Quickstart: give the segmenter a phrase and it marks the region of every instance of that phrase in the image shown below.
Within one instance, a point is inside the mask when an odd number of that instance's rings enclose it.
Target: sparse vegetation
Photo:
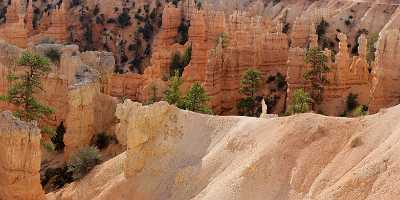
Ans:
[[[310,105],[312,101],[312,100],[308,93],[303,90],[305,89],[298,89],[294,91],[292,103],[289,107],[288,113],[291,115],[298,113],[305,113],[310,111]]]
[[[58,189],[63,187],[65,184],[70,183],[74,180],[71,172],[68,172],[68,167],[66,166],[61,166],[63,167],[53,168],[47,168],[44,173],[41,177],[41,184],[45,190],[46,192],[51,191],[54,189]]]
[[[178,43],[183,45],[184,44],[188,41],[188,33],[190,25],[190,22],[184,19],[182,19],[180,26],[178,28],[178,38],[177,36],[176,40]]]
[[[169,104],[177,106],[179,108],[188,110],[196,112],[210,114],[213,112],[208,108],[207,103],[210,99],[206,93],[203,87],[198,83],[193,84],[186,96],[182,97],[180,90],[180,88],[182,81],[179,75],[179,72],[175,72],[175,75],[171,77],[169,87],[166,91],[165,95],[164,100],[168,102]]]
[[[310,65],[311,69],[304,74],[305,79],[310,81],[311,85],[311,97],[313,100],[313,106],[318,105],[323,102],[323,97],[324,87],[328,84],[328,80],[326,79],[326,75],[330,70],[330,69],[327,65],[327,61],[328,59],[326,55],[321,51],[320,50],[315,48],[312,48],[307,51],[305,58],[305,62]]]
[[[91,141],[91,145],[95,147],[100,150],[106,149],[110,144],[116,141],[116,139],[112,136],[106,133],[107,132],[102,132],[93,136],[93,137]]]
[[[180,76],[181,76],[183,72],[185,67],[190,64],[192,53],[192,48],[190,45],[187,49],[186,48],[182,57],[179,52],[176,52],[172,57],[171,63],[170,66],[170,70],[171,76],[177,71],[178,71]]]
[[[377,33],[372,33],[374,34],[370,34],[368,38],[368,42],[367,46],[368,50],[367,55],[367,60],[370,65],[372,64],[372,63],[375,59],[375,55],[376,49],[375,45],[379,38],[379,34]]]
[[[49,48],[51,49],[47,50],[45,54],[47,58],[48,57],[51,61],[51,62],[55,63],[59,63],[61,58],[61,53],[58,49],[54,48]]]
[[[210,114],[212,113],[210,109],[208,108],[207,103],[208,102],[210,98],[209,97],[206,93],[203,87],[198,83],[194,83],[184,98],[184,107],[187,111],[188,110],[201,113]]]
[[[354,109],[352,113],[352,116],[355,117],[359,117],[363,116],[368,115],[368,107],[364,105],[360,105]]]
[[[180,87],[182,83],[182,81],[181,79],[178,71],[176,71],[174,76],[171,77],[170,82],[169,88],[166,90],[164,100],[168,102],[169,104],[174,105],[175,105],[180,108],[184,108],[183,107],[182,97],[180,91]]]
[[[98,164],[100,163],[101,159],[98,149],[94,147],[88,147],[80,150],[75,154],[74,154],[68,162],[67,168],[68,166],[68,168],[67,172],[71,173],[73,178],[76,180],[81,178],[87,174],[92,169]]]
[[[8,90],[6,95],[0,96],[0,100],[6,101],[16,106],[17,110],[13,113],[19,118],[28,121],[33,121],[42,119],[51,115],[54,111],[49,107],[41,103],[36,99],[34,95],[39,92],[44,90],[41,83],[41,78],[50,72],[49,61],[47,58],[28,52],[24,52],[17,62],[20,66],[17,70],[23,70],[23,73],[13,72],[7,77],[11,84]]]
[[[61,122],[59,126],[57,128],[54,135],[51,138],[51,140],[54,145],[54,150],[58,152],[62,152],[64,149],[65,145],[63,139],[64,139],[64,135],[66,131],[65,127],[63,122]]]
[[[216,45],[217,45],[221,44],[222,48],[226,48],[228,46],[229,42],[228,36],[224,33],[221,33],[218,37],[216,41]]]
[[[131,25],[131,18],[129,14],[129,11],[126,9],[124,9],[122,13],[118,16],[117,20],[118,24],[121,28],[124,28],[130,25]]]
[[[171,63],[170,66],[170,71],[171,73],[175,73],[177,71],[179,72],[179,76],[181,76],[182,75],[184,66],[182,64],[181,60],[182,60],[180,55],[179,52],[176,52],[172,57]]]
[[[346,106],[347,112],[351,112],[352,111],[357,107],[359,106],[359,104],[357,100],[358,96],[357,94],[350,93],[347,98],[346,102]]]

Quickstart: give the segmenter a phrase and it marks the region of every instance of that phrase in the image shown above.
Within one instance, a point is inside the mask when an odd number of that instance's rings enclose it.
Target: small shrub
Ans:
[[[185,49],[182,59],[182,66],[185,67],[190,64],[192,53],[192,46],[189,46],[189,47]]]
[[[180,26],[178,28],[178,38],[177,36],[176,40],[178,43],[183,45],[184,44],[188,41],[188,33],[190,25],[189,21],[182,19]]]
[[[45,54],[45,56],[49,58],[53,63],[59,63],[61,58],[61,53],[58,49],[52,48],[48,50]]]
[[[170,79],[169,87],[168,88],[165,92],[165,95],[164,100],[168,102],[168,103],[172,105],[176,105],[179,108],[183,108],[183,101],[182,96],[180,91],[180,87],[182,84],[183,83],[180,77],[180,75],[178,71],[175,71],[175,73]]]
[[[280,73],[278,72],[275,78],[276,84],[276,88],[277,86],[278,90],[285,90],[287,85],[286,79],[285,76],[284,76]]]
[[[181,54],[180,56],[179,52],[176,52],[172,57],[172,58],[170,66],[170,73],[171,77],[177,70],[179,72],[179,76],[181,76],[183,72],[183,66],[181,60]]]
[[[59,126],[57,128],[55,132],[56,132],[54,136],[50,138],[52,139],[51,140],[54,145],[54,150],[58,152],[62,152],[64,149],[65,145],[63,141],[64,135],[66,131],[66,130],[62,121]]]
[[[127,10],[124,10],[118,17],[117,19],[118,25],[122,28],[126,27],[130,25],[131,25],[131,16],[130,18],[129,14]]]
[[[329,23],[323,19],[322,19],[320,23],[318,24],[316,28],[316,32],[318,36],[318,38],[320,38],[325,35],[328,27],[329,27]]]
[[[378,33],[375,33],[371,34],[368,38],[368,43],[367,45],[368,49],[367,60],[370,65],[375,59],[375,55],[376,49],[375,45],[379,38],[379,34]]]
[[[368,107],[364,105],[359,105],[358,107],[353,110],[352,115],[354,117],[359,117],[363,116],[368,115]]]
[[[355,109],[355,108],[359,106],[359,104],[357,100],[358,96],[357,94],[350,93],[348,96],[346,101],[347,111],[350,112]]]
[[[293,100],[292,103],[289,107],[289,114],[304,113],[309,112],[310,110],[310,105],[312,101],[312,100],[308,93],[306,92],[302,89],[298,89],[294,92],[293,96]]]
[[[46,191],[47,192],[54,190],[52,189],[57,189],[62,188],[65,184],[73,182],[73,180],[72,173],[68,172],[68,167],[66,166],[62,166],[64,167],[56,168],[47,168],[44,173],[40,178],[41,178],[41,184]]]
[[[289,32],[290,28],[290,23],[285,23],[283,27],[283,28],[282,32],[287,34]]]
[[[223,32],[222,34],[221,32],[216,41],[216,45],[217,45],[221,44],[222,46],[222,48],[226,48],[228,46],[229,42],[229,40],[227,34]]]
[[[102,132],[101,133],[94,135],[91,141],[91,144],[100,150],[106,149],[111,143],[115,141],[115,138],[113,136],[106,134],[108,133]]]
[[[245,98],[240,99],[236,107],[237,107],[238,113],[241,116],[245,116],[254,117],[259,116],[260,112],[260,108],[261,104],[258,103],[255,98],[247,97]]]
[[[76,180],[81,178],[87,174],[92,169],[98,164],[100,163],[101,159],[98,148],[92,147],[88,147],[83,149],[82,149],[78,152],[72,156],[68,163],[68,172],[72,173],[72,177]]]
[[[53,143],[49,142],[45,142],[41,143],[41,144],[46,151],[50,152],[54,152],[55,151],[55,147]]]
[[[353,139],[350,144],[351,148],[355,148],[362,145],[363,143],[360,137],[357,137]]]

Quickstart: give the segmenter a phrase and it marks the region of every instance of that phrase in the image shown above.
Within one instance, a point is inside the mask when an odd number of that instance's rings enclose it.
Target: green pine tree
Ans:
[[[240,115],[251,116],[257,116],[260,112],[260,106],[261,106],[258,101],[257,103],[256,95],[261,85],[261,74],[258,70],[252,69],[248,69],[241,80],[241,84],[240,93],[245,96],[245,97],[240,100],[237,105],[237,108]]]
[[[294,91],[292,103],[289,107],[289,114],[304,113],[309,112],[310,110],[310,104],[312,101],[312,100],[308,93],[305,92],[304,89],[298,89]]]
[[[180,92],[180,86],[182,85],[182,81],[179,74],[179,71],[175,71],[175,75],[170,78],[170,81],[169,88],[166,90],[164,100],[166,101],[170,104],[175,105],[180,108],[183,108],[183,105],[182,96]]]
[[[1,96],[1,100],[6,101],[16,106],[17,110],[15,113],[16,116],[23,120],[30,121],[39,120],[45,117],[49,116],[54,112],[51,108],[39,102],[34,96],[38,92],[43,90],[41,82],[41,78],[48,74],[51,70],[48,59],[44,57],[28,52],[24,52],[17,62],[19,66],[18,73],[12,73],[7,77],[10,82],[10,86],[6,95]]]
[[[328,80],[326,79],[326,75],[330,70],[330,69],[327,64],[328,59],[326,55],[320,50],[317,48],[312,48],[307,51],[305,58],[305,62],[310,65],[311,69],[304,74],[305,79],[310,81],[311,85],[311,97],[313,100],[313,107],[316,103],[318,105],[322,103],[323,99],[323,95],[324,87],[328,84]]]
[[[210,114],[211,112],[210,108],[208,108],[207,103],[208,102],[210,98],[209,97],[206,93],[204,89],[199,83],[194,83],[191,88],[187,94],[184,99],[184,105],[185,109],[196,112]]]

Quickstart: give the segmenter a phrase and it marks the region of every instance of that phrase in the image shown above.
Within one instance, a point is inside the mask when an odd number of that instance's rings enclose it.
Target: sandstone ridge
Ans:
[[[400,136],[398,121],[400,114],[400,106],[384,110],[368,117],[353,119],[329,117],[313,114],[305,114],[282,118],[264,119],[241,117],[224,117],[203,115],[181,110],[162,102],[148,107],[128,101],[118,106],[117,115],[121,122],[119,132],[127,137],[127,152],[95,168],[87,177],[55,193],[46,194],[49,200],[77,199],[87,200],[92,199],[164,199],[184,200],[193,199],[227,199],[315,200],[376,199],[388,200],[397,199],[399,192],[399,150],[397,143]]]

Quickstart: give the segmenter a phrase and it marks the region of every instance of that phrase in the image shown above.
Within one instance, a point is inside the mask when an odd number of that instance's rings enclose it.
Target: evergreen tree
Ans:
[[[238,105],[237,103],[237,108],[240,115],[251,116],[256,116],[259,114],[260,110],[260,104],[257,100],[256,95],[260,87],[261,83],[261,74],[258,70],[252,69],[248,69],[245,73],[245,74],[241,80],[241,84],[240,93],[244,95],[245,97],[239,101]]]
[[[305,113],[310,111],[310,106],[309,106],[312,101],[312,100],[308,94],[308,93],[305,92],[304,89],[298,89],[294,91],[292,103],[289,107],[289,114],[304,113]]]
[[[17,110],[15,113],[16,116],[23,120],[30,121],[39,120],[43,118],[52,114],[53,110],[49,107],[40,103],[33,95],[38,92],[43,90],[41,82],[41,78],[49,73],[51,69],[49,65],[49,61],[47,58],[28,52],[24,52],[19,59],[17,63],[20,67],[18,67],[18,73],[14,72],[9,75],[8,78],[11,84],[6,95],[1,96],[1,100],[6,101],[16,106]]]
[[[184,99],[184,105],[185,109],[196,112],[210,114],[211,110],[208,108],[207,103],[209,101],[209,97],[206,93],[204,89],[199,83],[195,83],[191,88],[187,94]]]
[[[175,105],[180,108],[183,108],[182,103],[182,97],[180,91],[180,86],[182,85],[182,81],[181,79],[178,71],[175,71],[175,75],[171,77],[170,82],[169,88],[166,90],[164,100],[168,102],[170,104]]]
[[[313,100],[313,105],[318,104],[322,103],[323,99],[323,93],[325,85],[328,84],[328,80],[326,79],[326,75],[330,70],[330,69],[327,64],[328,57],[327,59],[327,57],[323,52],[316,48],[312,48],[307,51],[305,58],[305,62],[311,66],[311,69],[304,74],[305,79],[310,81],[311,83],[311,97]]]

